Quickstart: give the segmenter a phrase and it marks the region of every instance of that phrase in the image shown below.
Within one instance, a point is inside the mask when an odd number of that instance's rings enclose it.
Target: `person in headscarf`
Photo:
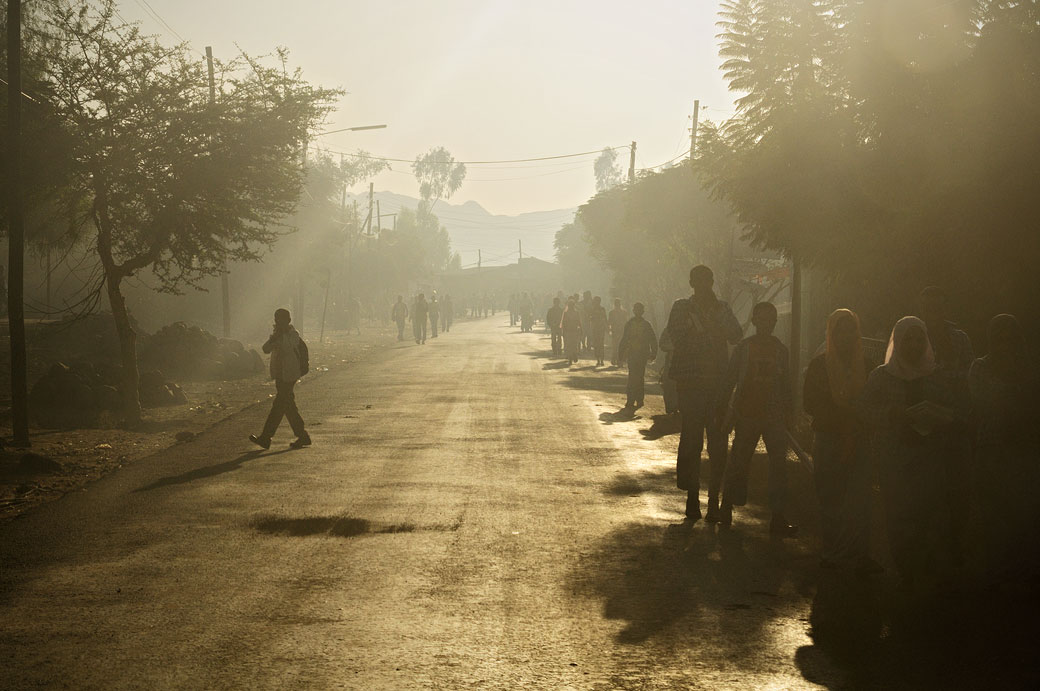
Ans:
[[[822,545],[821,566],[825,568],[851,567],[861,574],[878,573],[882,568],[869,557],[870,532],[870,471],[868,438],[854,406],[865,386],[868,372],[874,367],[864,355],[858,316],[848,309],[837,309],[827,319],[825,351],[811,360],[806,371],[803,394],[803,405],[806,413],[812,417],[814,478],[819,505]]]
[[[582,318],[576,300],[572,297],[568,301],[560,322],[560,329],[563,335],[565,356],[571,365],[577,364],[579,358],[581,345],[582,327]]]
[[[967,334],[948,319],[948,299],[944,290],[936,286],[928,286],[920,293],[918,300],[921,319],[925,323],[927,335],[934,350],[937,374],[947,379],[959,397],[968,398],[968,371],[975,358],[971,342]],[[949,444],[944,482],[948,512],[951,523],[949,532],[951,553],[958,564],[962,561],[970,508],[971,482],[972,433],[966,425],[950,432],[947,438]]]
[[[1014,316],[1002,313],[991,320],[988,327],[989,354],[975,360],[970,369],[969,380],[975,429],[975,478],[984,533],[985,556],[990,576],[996,580],[1005,580],[1023,566],[1030,566],[1024,556],[1036,554],[1038,525],[1037,512],[1039,487],[1037,460],[1040,456],[1040,449],[1034,429],[1040,416],[1040,379],[1037,368],[1028,352],[1022,328]]]
[[[951,565],[948,506],[944,489],[944,465],[948,458],[949,438],[957,420],[966,414],[966,402],[959,399],[949,380],[937,373],[935,355],[923,320],[908,316],[899,320],[893,329],[887,349],[885,363],[869,374],[860,399],[860,414],[874,435],[873,446],[879,469],[890,552],[905,586],[911,589],[936,585]]]

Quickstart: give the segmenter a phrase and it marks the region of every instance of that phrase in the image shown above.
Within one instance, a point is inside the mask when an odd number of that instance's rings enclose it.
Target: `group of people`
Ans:
[[[416,344],[426,344],[427,337],[438,338],[439,330],[448,333],[454,322],[455,308],[450,295],[445,295],[441,301],[435,291],[428,302],[424,293],[420,292],[413,300],[411,307],[405,302],[403,296],[399,295],[391,310],[391,317],[398,329],[397,341],[404,341],[406,323],[411,322],[413,335]]]
[[[947,320],[945,293],[932,286],[919,296],[919,315],[900,318],[891,331],[883,363],[874,363],[865,355],[858,316],[849,309],[837,309],[827,321],[825,346],[806,368],[802,400],[813,427],[813,472],[821,516],[822,562],[824,568],[849,568],[863,575],[882,570],[870,554],[871,490],[875,470],[880,480],[889,548],[902,581],[909,587],[939,585],[964,558],[968,520],[975,505],[984,528],[988,563],[997,574],[1020,565],[1024,556],[1035,552],[1038,523],[1038,442],[1029,427],[1038,419],[1039,374],[1029,356],[1022,329],[1013,315],[997,315],[990,324],[988,355],[976,359],[968,336]],[[766,301],[753,307],[754,334],[746,338],[730,307],[714,295],[712,270],[700,265],[690,272],[693,296],[674,302],[659,347],[668,354],[667,376],[676,387],[681,430],[677,461],[677,487],[687,492],[685,516],[694,522],[702,517],[699,498],[701,455],[706,440],[709,466],[706,521],[729,526],[734,507],[746,504],[749,465],[760,438],[769,456],[770,532],[780,538],[797,533],[786,517],[788,502],[786,458],[795,424],[792,377],[788,350],[773,334],[777,321],[777,308]]]
[[[583,353],[592,354],[596,361],[596,366],[605,366],[607,335],[611,340],[611,365],[618,367],[625,361],[625,353],[622,347],[622,338],[630,319],[619,298],[614,299],[613,309],[608,313],[602,303],[601,297],[592,295],[591,291],[586,291],[581,297],[576,293],[564,299],[562,293],[555,297],[546,314],[545,325],[551,335],[552,349],[555,357],[565,357],[572,365],[577,364]],[[633,307],[641,319],[644,307],[637,302]],[[656,337],[653,337],[654,347],[656,352]]]

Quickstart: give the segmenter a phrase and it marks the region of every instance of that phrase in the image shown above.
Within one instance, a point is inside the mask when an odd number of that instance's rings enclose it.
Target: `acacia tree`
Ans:
[[[618,156],[616,150],[608,147],[603,149],[599,156],[594,160],[594,173],[596,180],[596,192],[602,192],[618,185],[623,181],[623,174],[617,163]]]
[[[71,182],[64,194],[65,203],[79,214],[81,231],[92,236],[104,273],[104,283],[119,336],[124,377],[123,392],[127,422],[140,420],[136,340],[122,290],[122,282],[142,270],[151,269],[164,291],[177,292],[223,270],[228,262],[257,260],[285,229],[278,223],[294,210],[304,177],[299,155],[309,133],[331,109],[338,91],[312,86],[288,66],[286,52],[279,51],[274,67],[246,57],[218,65],[218,98],[210,105],[206,67],[185,45],[169,48],[141,34],[136,26],[114,23],[114,2],[107,0],[98,7],[82,2],[50,8],[50,19],[61,35],[44,77],[52,85],[54,108],[74,131]]]
[[[443,147],[437,147],[424,154],[417,156],[412,165],[413,172],[420,186],[420,196],[424,206],[431,212],[437,202],[442,199],[448,199],[461,187],[466,175],[466,165],[457,162],[447,149]]]

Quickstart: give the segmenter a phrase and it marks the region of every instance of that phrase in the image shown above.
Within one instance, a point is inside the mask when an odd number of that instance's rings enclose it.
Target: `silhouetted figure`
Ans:
[[[295,402],[294,389],[296,382],[309,370],[309,354],[306,344],[292,325],[289,310],[279,309],[275,311],[273,332],[262,347],[263,352],[270,354],[270,374],[276,385],[276,395],[261,435],[250,435],[249,439],[262,448],[268,449],[283,417],[287,417],[292,430],[297,437],[289,446],[299,448],[312,444]]]
[[[531,332],[533,329],[534,315],[534,306],[529,294],[524,292],[518,303],[520,322],[522,332]]]
[[[616,367],[620,367],[622,363],[619,353],[619,346],[623,333],[625,325],[629,318],[627,311],[622,308],[621,298],[615,298],[613,308],[608,315],[608,327],[611,338],[611,349],[612,365]]]
[[[450,295],[445,295],[445,297],[441,307],[441,315],[443,331],[446,333],[450,331],[450,329],[453,324],[454,306]]]
[[[931,286],[924,289],[919,296],[920,315],[926,326],[927,334],[935,355],[937,374],[947,379],[956,396],[968,398],[968,372],[975,358],[971,342],[966,333],[947,320],[947,296],[940,287]],[[951,541],[950,547],[955,562],[959,564],[963,559],[965,534],[968,523],[971,492],[971,473],[972,437],[971,430],[966,426],[950,430],[946,438],[949,443],[948,462],[944,467],[946,499],[951,527],[950,535]]]
[[[360,299],[355,296],[347,301],[347,317],[348,331],[352,329],[355,330],[357,335],[360,335],[361,314],[362,310]]]
[[[667,327],[662,330],[659,339],[659,351],[664,354],[664,363],[660,370],[663,398],[666,414],[673,415],[679,412],[679,401],[678,392],[675,380],[670,375],[674,349],[674,345]]]
[[[515,327],[517,323],[519,314],[519,302],[518,297],[515,293],[510,295],[508,302],[508,307],[510,315],[510,326]]]
[[[732,522],[732,508],[746,505],[750,464],[760,438],[764,441],[769,459],[769,503],[772,514],[770,534],[781,537],[794,536],[798,527],[788,524],[785,514],[788,496],[786,458],[788,447],[787,432],[792,425],[792,406],[789,352],[773,334],[779,316],[773,303],[761,302],[753,306],[752,321],[757,333],[739,342],[732,354],[725,383],[721,392],[722,398],[731,401],[727,415],[734,425],[734,441],[725,473],[720,522],[728,527]],[[728,430],[729,424],[724,422],[723,431]]]
[[[591,343],[590,339],[591,335],[590,324],[589,320],[591,315],[592,297],[591,291],[584,291],[581,300],[578,304],[579,313],[581,320],[581,326],[582,332],[581,336],[582,342],[581,346],[583,350],[587,350],[591,348]]]
[[[597,296],[593,298],[589,314],[589,323],[591,344],[596,358],[596,366],[604,366],[604,360],[605,340],[608,327],[608,322],[606,310],[601,304],[601,298]]]
[[[803,398],[805,412],[812,417],[814,478],[820,509],[820,530],[822,541],[821,566],[827,568],[850,567],[864,574],[880,571],[880,567],[869,557],[870,529],[871,476],[868,438],[856,408],[856,403],[865,386],[867,375],[873,367],[863,352],[859,321],[855,312],[840,308],[830,315],[827,322],[825,351],[811,360],[806,371]]]
[[[401,295],[397,295],[397,300],[392,309],[392,317],[397,326],[398,332],[398,341],[404,341],[404,335],[405,325],[409,314],[409,310]]]
[[[579,308],[572,297],[568,302],[561,318],[560,327],[564,343],[565,357],[572,366],[579,361],[582,329]]]
[[[554,357],[560,357],[563,350],[563,340],[561,326],[561,322],[563,315],[563,308],[560,304],[560,298],[553,298],[553,305],[548,310],[546,316],[546,325],[550,332],[552,349]]]
[[[1021,326],[1014,316],[1002,313],[991,320],[988,327],[988,354],[972,363],[969,380],[976,433],[974,466],[987,567],[991,579],[998,582],[1025,575],[1022,569],[1035,570],[1038,551],[1040,488],[1040,444],[1037,440],[1036,426],[1040,416],[1040,374],[1028,351]]]
[[[430,334],[431,338],[438,338],[438,328],[440,317],[440,306],[436,294],[433,294],[430,301],[427,306],[427,308],[430,324]]]
[[[425,344],[427,335],[428,304],[423,293],[419,293],[411,310],[411,316],[413,328],[413,332],[416,344]]]
[[[948,461],[949,441],[952,425],[963,408],[963,402],[959,405],[949,379],[937,373],[934,352],[928,338],[924,322],[915,317],[904,317],[896,323],[889,341],[885,363],[869,374],[861,399],[861,414],[873,433],[872,447],[877,456],[891,554],[905,585],[911,588],[933,584],[950,565],[949,539],[950,523],[944,483],[944,464]]]
[[[690,271],[690,283],[695,293],[689,298],[677,300],[671,308],[667,328],[674,344],[670,375],[677,385],[682,424],[677,460],[677,487],[687,491],[686,517],[697,521],[701,516],[699,504],[700,462],[706,434],[710,468],[707,520],[718,521],[718,501],[726,462],[727,440],[720,423],[719,408],[725,405],[719,394],[728,366],[728,343],[736,343],[743,337],[741,327],[727,304],[718,299],[713,292],[713,272],[701,264]]]
[[[619,347],[623,358],[628,364],[628,372],[626,408],[636,409],[644,405],[645,370],[647,362],[656,359],[657,351],[657,338],[652,326],[648,321],[643,318],[644,306],[638,302],[633,305],[633,316],[626,324]]]

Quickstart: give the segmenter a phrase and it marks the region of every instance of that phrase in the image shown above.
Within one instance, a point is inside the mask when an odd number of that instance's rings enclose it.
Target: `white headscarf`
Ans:
[[[907,316],[900,319],[895,325],[891,334],[886,353],[884,368],[887,372],[900,379],[910,381],[932,374],[936,367],[934,350],[927,336],[927,329],[925,324],[921,319],[911,316]],[[899,357],[899,345],[909,329],[918,327],[924,334],[926,341],[926,347],[921,362],[916,364],[910,363]]]

